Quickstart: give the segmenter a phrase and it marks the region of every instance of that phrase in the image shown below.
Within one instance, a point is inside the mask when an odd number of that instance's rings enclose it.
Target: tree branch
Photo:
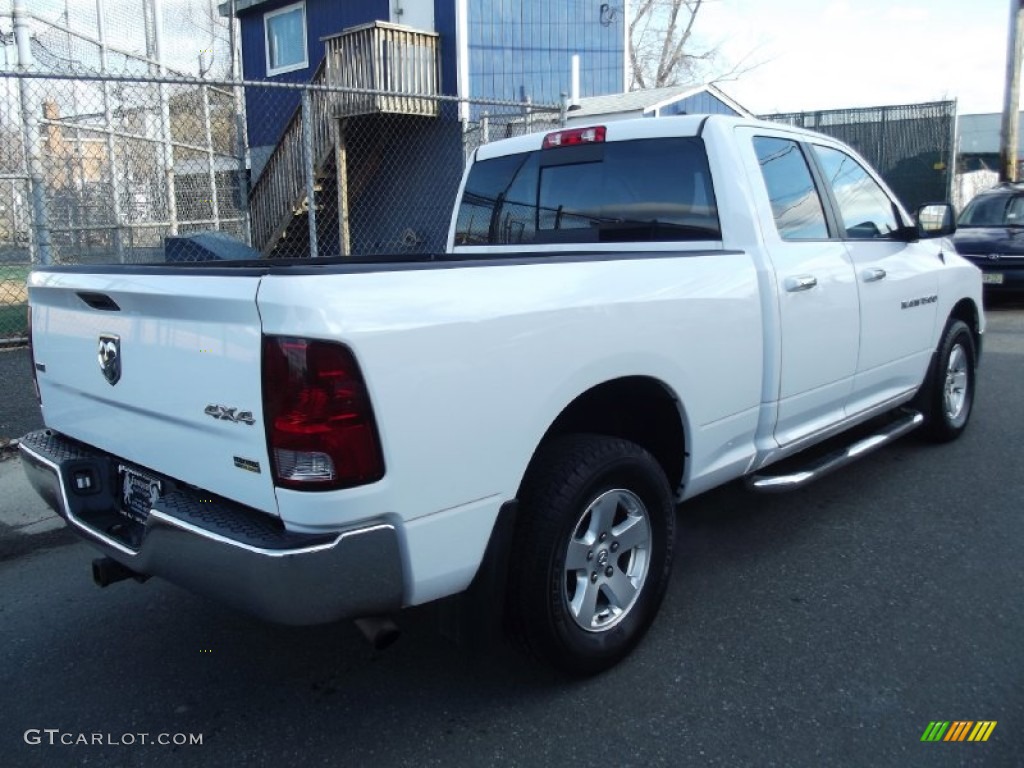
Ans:
[[[696,22],[708,0],[638,0],[627,26],[628,36],[627,53],[632,71],[630,89],[640,89],[673,85],[684,79],[706,79],[710,82],[734,78],[760,65],[760,62],[751,63],[752,52],[742,57],[740,61],[721,72],[714,72],[720,64],[721,43],[694,47]]]

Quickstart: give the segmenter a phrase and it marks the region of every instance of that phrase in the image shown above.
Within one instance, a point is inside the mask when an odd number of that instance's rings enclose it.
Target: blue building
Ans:
[[[248,80],[326,84],[358,89],[554,105],[570,90],[572,56],[580,56],[579,94],[583,97],[622,92],[627,81],[624,11],[596,0],[257,0],[233,0],[241,37],[243,75]],[[356,252],[393,249],[398,243],[436,250],[444,240],[437,222],[446,222],[462,167],[452,167],[441,179],[421,162],[424,153],[462,155],[464,123],[479,117],[479,111],[434,100],[351,95],[321,106],[327,120],[340,120],[337,130],[318,125],[317,135],[339,137],[348,152],[344,178],[338,175],[336,143],[317,145],[318,211],[341,183],[347,189],[342,212],[349,230],[339,229],[333,251]],[[299,233],[286,212],[301,209],[302,190],[283,177],[294,176],[294,158],[285,157],[298,129],[299,91],[250,88],[246,93],[247,126],[253,174],[251,195],[255,246],[271,254],[285,233]],[[418,206],[419,221],[402,221],[403,241],[377,211],[387,208],[376,203],[394,196],[400,183],[405,195],[423,194],[422,181],[437,207]],[[388,133],[388,166],[402,171],[389,180],[376,153],[383,130]],[[232,13],[231,2],[219,6],[224,15]]]

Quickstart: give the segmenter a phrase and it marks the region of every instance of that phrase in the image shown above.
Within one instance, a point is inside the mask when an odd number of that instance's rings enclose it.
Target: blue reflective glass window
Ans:
[[[518,100],[526,96],[536,102],[558,103],[561,93],[569,91],[571,55],[580,54],[581,94],[585,96],[619,92],[624,86],[624,64],[625,60],[623,14],[611,16],[601,13],[601,4],[583,0],[554,3],[541,0],[471,0],[469,7],[468,44],[471,52],[492,52],[494,57],[480,61],[483,90],[471,91],[473,97]]]

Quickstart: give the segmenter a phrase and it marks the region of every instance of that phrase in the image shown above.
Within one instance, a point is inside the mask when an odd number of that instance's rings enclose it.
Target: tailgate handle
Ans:
[[[90,307],[97,310],[106,311],[120,311],[119,305],[106,294],[94,292],[78,292],[77,296]]]

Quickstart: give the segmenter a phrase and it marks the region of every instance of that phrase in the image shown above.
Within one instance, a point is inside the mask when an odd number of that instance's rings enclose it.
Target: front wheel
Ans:
[[[512,632],[530,652],[569,674],[593,674],[613,666],[639,642],[652,622],[667,587],[674,547],[674,503],[662,468],[646,450],[628,441],[595,435],[576,435],[557,438],[542,446],[531,465],[520,496],[521,512],[510,560],[509,618]]]
[[[973,407],[976,375],[975,371],[976,355],[974,339],[968,326],[960,320],[951,320],[944,332],[938,348],[935,366],[922,388],[920,404],[925,416],[924,435],[935,442],[946,442],[957,438],[966,427]]]

